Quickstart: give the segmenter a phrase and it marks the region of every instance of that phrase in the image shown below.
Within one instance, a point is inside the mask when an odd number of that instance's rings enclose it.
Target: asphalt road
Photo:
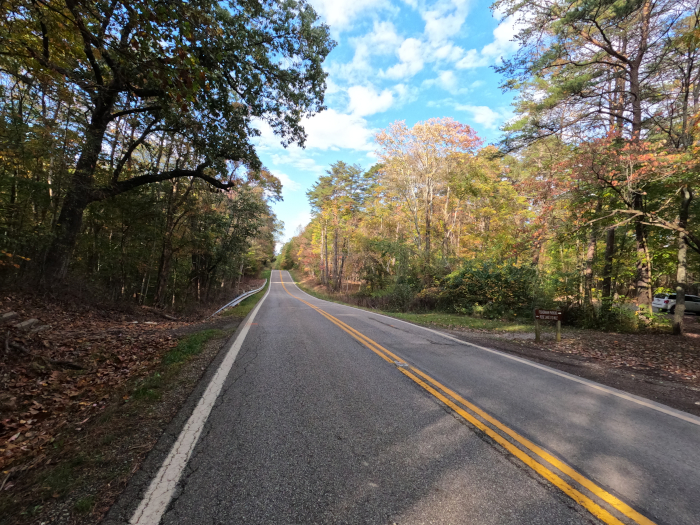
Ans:
[[[221,391],[188,459],[161,521],[166,524],[315,524],[336,523],[359,524],[546,524],[623,523],[700,524],[700,419],[536,364],[453,340],[440,334],[370,312],[318,300],[300,292],[287,272],[273,271],[269,293],[259,307]]]

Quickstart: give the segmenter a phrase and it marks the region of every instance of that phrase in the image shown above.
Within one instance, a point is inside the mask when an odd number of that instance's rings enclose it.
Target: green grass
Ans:
[[[207,343],[211,340],[225,337],[231,334],[223,330],[215,329],[206,329],[186,336],[179,340],[177,346],[168,352],[163,359],[164,368],[152,374],[139,383],[131,393],[131,397],[134,401],[153,402],[160,400],[170,381],[176,375],[180,365],[192,357],[201,353]],[[262,275],[268,280],[265,288],[260,292],[246,299],[234,308],[225,311],[222,315],[235,315],[243,318],[258,302],[269,285],[270,270],[265,270]]]
[[[270,280],[271,270],[263,270],[262,275],[267,281],[265,287],[259,292],[247,298],[237,305],[222,312],[221,316],[228,316],[245,317],[255,306],[258,302],[265,294],[269,286]]]
[[[509,332],[534,331],[533,322],[526,320],[520,321],[512,321],[485,319],[452,313],[437,312],[407,313],[386,311],[380,310],[381,314],[425,326],[435,326],[449,328],[462,328],[476,330],[483,330]],[[346,304],[330,294],[324,293],[309,289],[301,284],[298,274],[293,270],[289,271],[298,286],[305,292],[319,299],[342,304]],[[545,325],[541,328],[543,332],[554,331],[554,326]],[[378,311],[374,309],[350,305],[368,311]]]
[[[48,488],[51,493],[57,493],[62,496],[70,492],[79,480],[79,476],[77,472],[79,468],[86,463],[87,459],[84,454],[80,454],[72,459],[59,465],[51,471],[44,479],[44,485]]]
[[[215,329],[207,329],[186,336],[178,341],[177,346],[168,352],[163,359],[163,365],[160,370],[140,381],[132,391],[129,398],[135,402],[143,402],[147,404],[159,401],[171,381],[176,376],[181,365],[192,357],[201,353],[206,343],[213,339],[222,338],[230,335],[226,331]]]
[[[409,313],[381,312],[384,314],[395,318],[422,325],[440,326],[451,328],[464,328],[478,330],[483,330],[513,332],[530,331],[534,329],[532,323],[524,322],[516,322],[478,318],[456,314],[436,312],[418,313]],[[545,326],[542,331],[547,331]]]
[[[163,385],[163,375],[157,372],[149,377],[134,390],[133,395],[134,399],[139,400],[157,401],[161,399],[162,395],[160,391]]]
[[[77,512],[81,514],[86,514],[90,512],[93,508],[95,504],[95,496],[88,496],[80,499],[75,503],[74,507]]]
[[[226,335],[225,331],[214,329],[209,329],[191,334],[178,341],[178,345],[165,355],[163,362],[167,365],[177,364],[183,362],[191,357],[200,353],[207,342],[213,338],[222,337]]]

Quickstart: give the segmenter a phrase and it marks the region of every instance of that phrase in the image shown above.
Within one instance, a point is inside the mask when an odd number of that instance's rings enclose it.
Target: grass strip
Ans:
[[[420,325],[427,326],[450,328],[460,328],[472,330],[481,330],[507,332],[530,332],[534,330],[532,322],[525,321],[519,322],[479,318],[453,313],[435,312],[396,312],[374,309],[350,304],[350,306],[373,312],[379,312],[384,315]],[[319,299],[340,304],[349,305],[330,294],[321,292],[309,288],[303,284],[296,271],[289,271],[298,287],[310,295]],[[549,332],[555,330],[554,326],[542,326],[542,332]]]

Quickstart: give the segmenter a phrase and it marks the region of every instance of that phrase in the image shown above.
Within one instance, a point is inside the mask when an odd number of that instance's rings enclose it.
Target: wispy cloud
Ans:
[[[273,170],[272,174],[279,179],[282,183],[284,192],[295,192],[301,189],[301,184],[300,184],[292,179],[285,173],[279,171]]]
[[[520,29],[520,25],[514,17],[508,17],[495,28],[493,32],[493,41],[485,45],[479,52],[475,49],[468,50],[462,58],[456,63],[456,67],[460,69],[468,69],[486,66],[497,63],[517,50],[518,44],[513,40]]]
[[[319,14],[330,27],[333,32],[339,32],[350,27],[353,22],[369,13],[381,10],[392,9],[392,5],[390,1],[386,0],[313,0],[312,4]]]
[[[360,116],[365,116],[383,112],[389,109],[394,104],[394,94],[387,88],[380,93],[372,86],[363,86],[357,85],[349,88],[347,92],[350,99],[347,110],[350,114]]]
[[[471,114],[473,122],[489,129],[496,129],[511,116],[511,110],[506,108],[498,108],[495,110],[487,106],[465,105],[457,105],[455,109],[467,112]]]

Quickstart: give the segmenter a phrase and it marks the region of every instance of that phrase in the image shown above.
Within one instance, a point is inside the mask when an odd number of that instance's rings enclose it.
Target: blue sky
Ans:
[[[516,47],[512,39],[516,29],[512,20],[502,20],[489,11],[490,2],[482,0],[309,0],[330,28],[333,38],[339,43],[324,63],[329,74],[326,100],[327,110],[303,123],[309,137],[305,149],[295,147],[283,148],[268,128],[263,127],[257,148],[263,163],[282,180],[284,201],[274,205],[274,211],[285,224],[284,241],[294,235],[298,227],[309,223],[310,210],[304,193],[332,163],[339,160],[369,168],[375,163],[373,134],[397,120],[405,120],[408,125],[431,118],[448,116],[471,126],[487,144],[498,139],[500,126],[511,116],[512,94],[502,94],[499,85],[502,79],[490,67],[514,52]]]

